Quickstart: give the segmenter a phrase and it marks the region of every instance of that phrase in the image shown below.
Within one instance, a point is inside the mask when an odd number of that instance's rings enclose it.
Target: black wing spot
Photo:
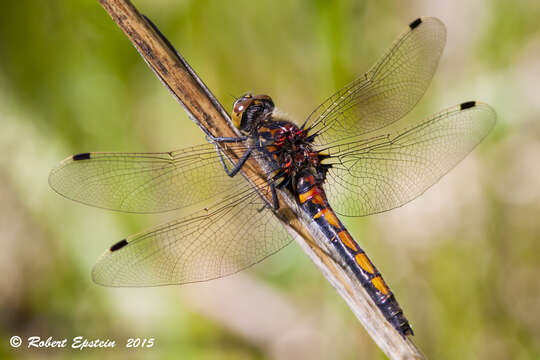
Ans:
[[[110,251],[113,252],[118,250],[127,245],[128,243],[126,239],[123,239],[110,247]]]
[[[474,101],[469,101],[460,104],[460,110],[464,110],[476,106],[476,102]]]
[[[73,155],[72,159],[75,161],[81,160],[85,160],[90,159],[90,153],[82,153],[74,155]]]
[[[417,27],[422,23],[422,19],[421,18],[417,18],[417,19],[410,23],[409,26],[411,30],[416,28]]]

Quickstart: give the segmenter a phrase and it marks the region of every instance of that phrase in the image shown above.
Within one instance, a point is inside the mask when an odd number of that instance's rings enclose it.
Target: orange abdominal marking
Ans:
[[[313,196],[312,201],[314,204],[323,205],[324,205],[324,200],[321,195],[318,194]]]
[[[389,290],[381,276],[377,276],[372,279],[371,278],[371,282],[375,288],[383,294],[386,295],[389,293]]]
[[[358,251],[358,249],[354,241],[350,235],[347,231],[343,230],[338,233],[338,235],[341,240],[346,246],[354,251]]]
[[[322,216],[324,216],[327,221],[333,226],[337,228],[341,227],[340,226],[339,221],[333,212],[333,211],[328,208],[324,208],[320,210],[319,211],[319,212],[313,216],[314,219],[318,219]]]
[[[336,228],[339,228],[340,226],[339,220],[338,219],[335,215],[333,211],[329,210],[323,214],[328,222],[329,223]]]
[[[307,191],[307,192],[299,194],[299,200],[301,204],[305,203],[308,200],[313,196],[313,189],[311,189]]]
[[[328,208],[324,208],[320,210],[319,211],[317,214],[315,214],[313,218],[316,219],[321,218],[319,217],[324,216],[325,218],[329,215],[326,215],[331,212]]]
[[[324,215],[324,212],[328,210],[325,208],[323,209],[322,209],[313,216],[314,219],[317,219]]]
[[[314,203],[323,205],[324,203],[323,199],[322,198],[321,193],[317,187],[314,187],[309,190],[301,194],[299,194],[299,200],[302,204],[311,199],[315,197],[318,199],[314,199]]]
[[[359,266],[365,271],[371,274],[375,272],[373,265],[364,253],[360,253],[355,256],[355,259]]]

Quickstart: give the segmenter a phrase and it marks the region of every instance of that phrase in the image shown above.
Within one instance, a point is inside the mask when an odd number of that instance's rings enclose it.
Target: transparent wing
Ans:
[[[363,216],[381,212],[401,206],[419,196],[464,158],[491,130],[495,123],[496,115],[491,106],[474,102],[467,102],[436,114],[427,120],[393,132],[370,138],[363,138],[344,144],[337,145],[329,149],[335,163],[329,171],[325,188],[331,204],[338,213],[349,216]]]
[[[131,236],[114,245],[101,258],[93,269],[92,276],[96,283],[109,286],[148,286],[189,283],[208,280],[229,275],[255,264],[290,243],[291,239],[288,233],[262,199],[247,183],[245,189],[224,203],[165,224],[145,232]]]
[[[63,161],[51,173],[49,177],[50,186],[58,193],[70,199],[94,206],[109,209],[127,212],[152,213],[173,210],[194,204],[212,198],[217,195],[225,195],[235,191],[237,187],[245,185],[245,180],[238,176],[231,179],[224,170],[215,147],[212,143],[175,151],[159,153],[87,153],[75,155]],[[244,144],[230,144],[229,147],[235,147],[240,150],[244,150]]]
[[[327,144],[353,136],[357,136],[384,127],[405,116],[422,97],[430,83],[437,66],[446,41],[446,30],[443,23],[435,18],[421,18],[411,23],[408,30],[400,36],[380,60],[362,77],[349,84],[322,103],[306,120],[306,125],[312,134],[319,134],[316,139],[317,144]]]

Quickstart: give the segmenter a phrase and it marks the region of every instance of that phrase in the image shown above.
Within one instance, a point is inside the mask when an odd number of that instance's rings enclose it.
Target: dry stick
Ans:
[[[182,104],[192,120],[206,133],[218,137],[234,137],[239,135],[233,126],[227,113],[187,63],[170,45],[144,16],[127,0],[99,0],[101,4],[128,37],[145,61],[178,101]],[[300,208],[294,196],[287,191],[279,190],[280,209],[276,215],[296,241],[347,303],[373,339],[385,354],[391,359],[423,359],[422,354],[409,339],[401,336],[386,320],[350,269],[341,262],[332,247],[327,246],[325,238],[309,217]],[[250,159],[242,169],[242,174],[249,182],[259,184],[265,180],[265,164]],[[221,148],[234,162],[243,154],[235,153],[234,146],[230,147],[225,144],[220,144]],[[270,193],[260,193],[265,197],[271,202]]]

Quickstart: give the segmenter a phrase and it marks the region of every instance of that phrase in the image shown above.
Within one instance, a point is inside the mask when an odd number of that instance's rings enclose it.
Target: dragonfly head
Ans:
[[[235,127],[244,132],[251,132],[259,122],[271,114],[274,109],[274,104],[271,98],[267,95],[253,95],[248,93],[236,100],[233,106],[232,117],[232,121]]]

